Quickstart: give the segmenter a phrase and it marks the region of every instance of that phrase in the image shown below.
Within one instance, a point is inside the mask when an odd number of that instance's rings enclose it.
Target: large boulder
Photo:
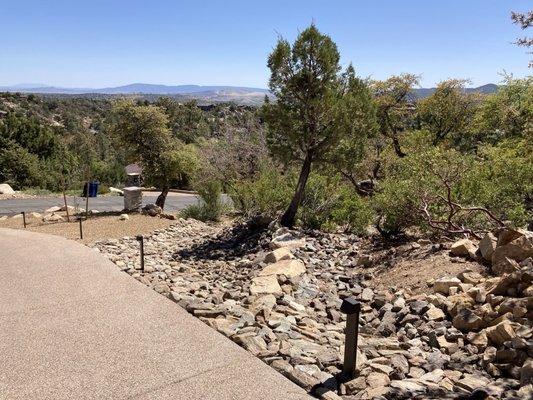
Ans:
[[[281,247],[266,254],[265,258],[265,262],[268,263],[275,263],[279,261],[292,258],[292,254],[290,250],[289,249],[285,247]]]
[[[285,259],[275,263],[267,265],[259,274],[259,276],[280,275],[284,275],[288,277],[293,277],[298,276],[305,273],[306,269],[304,264],[301,260],[291,259]]]
[[[15,192],[12,187],[8,184],[7,183],[4,183],[0,184],[0,194],[14,194]]]
[[[494,326],[490,327],[486,329],[487,336],[492,343],[498,346],[502,346],[504,342],[511,340],[517,336],[512,326],[510,321],[505,320]]]
[[[434,286],[433,288],[435,293],[440,293],[446,295],[450,294],[449,293],[450,288],[455,287],[457,287],[462,283],[461,280],[455,277],[445,277],[438,279],[434,282]]]
[[[268,275],[266,276],[259,276],[252,279],[252,283],[250,287],[250,294],[282,294],[282,290],[277,280],[276,275]]]
[[[523,229],[504,228],[499,232],[497,246],[501,246],[505,245],[518,238],[522,236],[527,232]]]
[[[496,236],[489,232],[483,238],[479,243],[479,251],[485,260],[490,262],[492,259],[492,255],[495,249],[497,244],[497,240]]]
[[[476,330],[481,328],[483,324],[483,320],[471,310],[467,308],[460,310],[454,318],[452,322],[454,327],[462,331],[467,331]]]
[[[533,232],[521,231],[523,235],[517,237],[503,245],[498,245],[492,255],[492,264],[493,272],[500,274],[512,272],[518,269],[518,265],[515,263],[520,263],[529,257],[533,257]]]
[[[462,239],[452,244],[450,251],[451,255],[455,256],[475,258],[475,254],[477,249],[473,242],[468,239]]]

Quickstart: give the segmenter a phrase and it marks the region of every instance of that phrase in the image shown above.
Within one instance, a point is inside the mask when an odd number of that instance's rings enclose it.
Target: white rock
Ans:
[[[118,219],[121,220],[129,220],[129,215],[127,214],[121,214]]]
[[[305,273],[306,269],[304,263],[300,260],[282,260],[272,264],[267,265],[259,274],[259,276],[280,275],[284,275],[288,277],[293,277],[298,276]]]
[[[250,294],[281,294],[282,290],[277,280],[276,275],[268,275],[266,276],[260,276],[252,279],[252,283],[250,287]]]
[[[458,278],[454,277],[444,277],[435,281],[433,289],[434,289],[434,292],[443,294],[448,295],[450,291],[450,288],[455,287],[457,287],[462,283]]]
[[[1,184],[0,185],[0,194],[14,194],[15,192],[9,184],[5,183]]]

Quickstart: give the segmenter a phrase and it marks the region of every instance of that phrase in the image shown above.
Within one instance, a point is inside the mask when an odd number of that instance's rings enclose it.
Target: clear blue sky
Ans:
[[[266,59],[280,34],[291,40],[312,21],[338,44],[343,64],[353,63],[360,75],[381,79],[397,73],[406,72],[421,74],[423,86],[431,86],[440,80],[452,77],[472,79],[474,85],[501,81],[499,73],[504,70],[517,76],[531,75],[532,70],[527,68],[529,56],[524,49],[511,44],[515,39],[525,33],[510,21],[510,10],[524,11],[532,7],[531,1],[511,0],[381,0],[369,1],[223,0],[217,1],[139,0],[0,0],[0,84],[39,83],[71,87],[105,87],[137,82],[169,84],[212,84],[266,87],[268,79]]]

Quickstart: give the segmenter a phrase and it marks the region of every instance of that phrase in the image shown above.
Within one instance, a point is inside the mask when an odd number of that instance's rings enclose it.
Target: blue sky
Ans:
[[[472,79],[473,86],[502,80],[499,74],[504,70],[519,77],[531,74],[532,70],[527,68],[529,56],[524,49],[511,44],[515,39],[525,33],[510,21],[510,10],[523,11],[531,7],[531,1],[505,0],[317,1],[276,0],[260,1],[221,0],[203,1],[154,0],[150,1],[127,0],[51,1],[0,0],[0,85],[31,82],[71,87],[105,87],[137,82],[169,84],[210,84],[267,87],[269,73],[265,61],[280,34],[292,41],[298,32],[314,21],[320,30],[330,35],[339,47],[343,64],[353,63],[360,75],[380,79],[402,72],[421,74],[423,86],[431,86],[440,80],[452,77]]]

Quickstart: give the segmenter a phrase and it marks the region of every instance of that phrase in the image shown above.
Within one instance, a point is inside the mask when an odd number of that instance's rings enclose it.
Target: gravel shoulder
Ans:
[[[120,220],[118,215],[104,216],[93,215],[87,221],[83,221],[83,240],[79,239],[79,223],[72,218],[72,222],[54,222],[44,223],[39,219],[28,216],[26,230],[60,236],[87,244],[100,240],[132,236],[149,234],[156,230],[165,228],[171,226],[174,221],[164,218],[155,217],[139,214],[130,214],[128,220]],[[19,229],[24,229],[23,224],[22,217],[17,218],[10,218],[0,221],[0,227],[4,228]]]

